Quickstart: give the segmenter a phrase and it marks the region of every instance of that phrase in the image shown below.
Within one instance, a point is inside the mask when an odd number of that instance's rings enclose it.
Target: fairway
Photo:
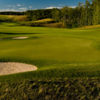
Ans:
[[[37,66],[38,70],[29,72],[21,73],[12,75],[4,76],[1,76],[0,79],[1,80],[5,77],[5,79],[9,80],[9,77],[15,80],[19,77],[19,79],[36,78],[36,79],[41,78],[58,78],[77,77],[100,77],[100,29],[99,27],[87,29],[63,29],[57,28],[37,27],[17,26],[16,23],[1,23],[0,26],[0,61],[3,62],[19,62],[23,63],[30,64]],[[10,39],[15,37],[29,37],[25,39]]]

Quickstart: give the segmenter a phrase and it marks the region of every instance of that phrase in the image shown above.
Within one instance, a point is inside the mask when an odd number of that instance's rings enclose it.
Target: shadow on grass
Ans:
[[[0,40],[3,40],[16,38],[17,37],[7,37],[3,38],[0,38]],[[26,38],[24,39],[37,39],[41,37],[31,36],[33,37],[28,38],[30,37]]]
[[[43,34],[41,33],[6,33],[0,32],[0,35],[25,35],[38,34]]]

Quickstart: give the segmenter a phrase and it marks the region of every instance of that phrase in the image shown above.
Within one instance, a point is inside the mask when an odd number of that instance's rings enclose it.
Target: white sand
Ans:
[[[11,39],[25,39],[29,37],[27,37],[14,37]]]
[[[37,67],[36,67],[32,65],[20,63],[10,62],[0,62],[0,75],[4,75],[17,73],[24,72],[37,70]]]

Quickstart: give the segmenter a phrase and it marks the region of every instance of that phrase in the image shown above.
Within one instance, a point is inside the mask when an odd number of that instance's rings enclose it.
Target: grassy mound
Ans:
[[[62,28],[63,26],[63,24],[61,23],[55,23],[55,20],[54,19],[46,18],[48,19],[44,19],[35,21],[31,21],[18,23],[19,26],[28,26],[41,27],[49,27]]]

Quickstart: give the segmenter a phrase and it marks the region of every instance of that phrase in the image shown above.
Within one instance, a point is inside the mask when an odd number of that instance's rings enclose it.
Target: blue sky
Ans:
[[[83,2],[84,4],[85,0],[48,0],[50,1],[46,0],[0,0],[0,11],[24,11],[28,10],[41,9],[46,9],[54,7],[56,7],[60,8],[67,5],[67,6],[72,7],[70,6],[74,7],[78,5],[77,4],[80,2]]]

